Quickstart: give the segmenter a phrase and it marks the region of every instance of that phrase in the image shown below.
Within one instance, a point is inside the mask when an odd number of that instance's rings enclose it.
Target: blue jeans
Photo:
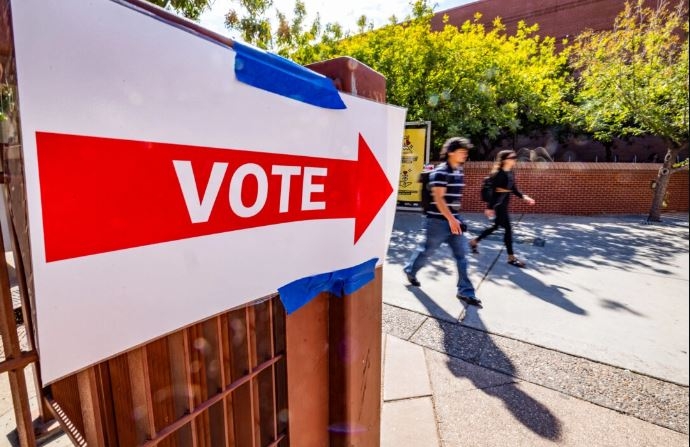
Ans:
[[[456,262],[459,279],[458,277],[457,289],[459,294],[468,297],[475,297],[475,290],[468,276],[468,265],[466,257],[467,249],[467,241],[463,235],[456,235],[451,233],[449,223],[444,217],[443,219],[426,217],[425,220],[425,240],[420,244],[411,257],[404,269],[405,272],[413,276],[421,269],[435,250],[445,241],[451,249]]]

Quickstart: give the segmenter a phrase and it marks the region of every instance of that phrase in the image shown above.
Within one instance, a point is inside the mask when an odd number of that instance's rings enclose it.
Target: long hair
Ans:
[[[503,150],[498,153],[495,159],[495,162],[493,166],[492,175],[502,170],[505,162],[510,156],[517,156],[516,151],[508,149],[510,150]]]

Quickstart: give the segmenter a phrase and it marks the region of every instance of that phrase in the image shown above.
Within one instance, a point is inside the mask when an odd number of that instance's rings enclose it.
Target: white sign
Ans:
[[[383,259],[392,229],[405,110],[342,94],[347,109],[331,111],[239,83],[234,74],[235,51],[112,1],[102,0],[14,0],[12,6],[40,356],[44,383],[52,381],[181,327],[275,292],[279,287],[303,277],[350,267],[375,257]]]

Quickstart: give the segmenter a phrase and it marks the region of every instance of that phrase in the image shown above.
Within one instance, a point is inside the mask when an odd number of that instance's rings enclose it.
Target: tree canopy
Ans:
[[[247,33],[264,10],[251,10],[250,3],[269,7],[272,0],[236,0],[245,7],[250,16],[227,23],[243,32],[244,38],[265,48],[272,48],[302,64],[306,64],[339,56],[352,56],[387,77],[387,101],[408,108],[408,120],[432,120],[433,148],[438,149],[445,138],[456,135],[469,136],[480,148],[480,157],[486,156],[496,140],[535,130],[562,126],[575,133],[589,134],[606,145],[608,155],[613,138],[652,134],[665,139],[669,149],[660,172],[649,220],[657,220],[670,175],[676,169],[687,169],[687,164],[675,169],[671,164],[681,149],[688,147],[688,36],[687,6],[682,0],[674,8],[665,0],[660,0],[656,8],[645,7],[645,0],[627,1],[611,30],[583,32],[571,43],[539,35],[539,27],[521,22],[511,35],[498,17],[489,27],[482,24],[479,15],[458,27],[447,25],[439,32],[431,29],[432,10],[427,0],[414,0],[411,16],[400,22],[393,15],[388,25],[376,30],[364,15],[357,20],[358,34],[348,35],[338,24],[328,24],[323,30],[318,20],[308,29],[304,29],[305,8],[300,0],[296,4],[293,24],[289,25],[281,14],[277,34]]]
[[[296,0],[292,13],[291,21],[284,12],[272,8],[273,4],[272,0],[234,0],[238,7],[230,10],[226,15],[225,24],[229,29],[239,32],[242,40],[263,49],[271,51],[287,58],[298,49],[307,52],[319,39],[323,40],[333,36],[334,41],[343,38],[342,28],[336,24],[329,24],[323,30],[319,15],[308,25],[306,21],[307,12],[304,2],[300,0]],[[275,13],[275,21],[271,20],[269,11]]]
[[[147,0],[150,2],[162,7],[176,12],[192,20],[197,20],[203,12],[209,8],[213,2],[213,0]]]
[[[674,8],[662,0],[657,8],[646,7],[643,0],[627,3],[610,31],[586,32],[578,37],[573,49],[572,67],[578,72],[577,94],[571,108],[574,123],[589,131],[602,141],[629,135],[655,135],[664,139],[669,147],[656,182],[655,193],[648,220],[658,222],[670,175],[676,170],[688,168],[687,164],[674,168],[672,163],[680,151],[688,148],[688,31],[687,10],[683,0]]]
[[[633,3],[626,3],[625,8],[616,20],[612,31],[588,31],[577,37],[573,49],[572,65],[578,74],[578,88],[572,112],[573,122],[603,141],[622,136],[652,134],[666,139],[669,144],[680,147],[688,142],[688,29],[687,14],[682,2],[672,9],[665,1],[657,8],[644,7],[644,0],[637,0]]]
[[[389,102],[407,107],[409,120],[433,120],[435,146],[447,136],[462,134],[487,147],[499,138],[556,126],[565,126],[576,132],[584,132],[605,143],[617,137],[651,134],[661,136],[678,147],[688,142],[688,32],[687,11],[682,0],[674,9],[664,0],[655,8],[646,8],[644,0],[627,2],[611,31],[585,31],[573,43],[556,41],[551,37],[540,35],[538,25],[518,24],[516,31],[509,33],[499,18],[488,26],[482,25],[480,15],[458,27],[447,25],[440,31],[431,31],[433,11],[428,0],[413,0],[411,15],[400,21],[393,15],[386,26],[376,29],[366,16],[361,16],[356,23],[357,34],[352,35],[337,23],[322,24],[319,15],[309,24],[304,0],[296,0],[290,17],[273,7],[273,0],[232,0],[235,7],[226,14],[226,26],[239,33],[242,40],[305,64],[340,56],[352,56],[387,77]],[[207,7],[212,0],[150,0],[194,19]]]
[[[447,25],[440,33],[431,30],[432,11],[426,1],[417,1],[413,6],[413,15],[399,25],[393,17],[390,24],[381,28],[341,39],[322,41],[310,49],[298,48],[289,55],[302,64],[344,55],[353,57],[383,74],[387,79],[387,99],[391,103],[407,107],[409,120],[427,119],[433,122],[434,147],[439,147],[441,141],[449,136],[462,134],[487,147],[498,138],[559,123],[564,118],[562,103],[570,94],[573,84],[568,75],[568,51],[557,51],[554,38],[538,36],[538,26],[520,23],[515,35],[509,35],[499,18],[488,28],[480,23],[480,15],[458,27]]]

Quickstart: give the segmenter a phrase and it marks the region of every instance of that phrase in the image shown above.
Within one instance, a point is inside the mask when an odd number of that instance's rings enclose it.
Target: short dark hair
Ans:
[[[464,137],[453,137],[446,140],[442,146],[440,156],[442,160],[446,160],[447,154],[455,151],[459,149],[469,150],[474,147],[470,140]]]

